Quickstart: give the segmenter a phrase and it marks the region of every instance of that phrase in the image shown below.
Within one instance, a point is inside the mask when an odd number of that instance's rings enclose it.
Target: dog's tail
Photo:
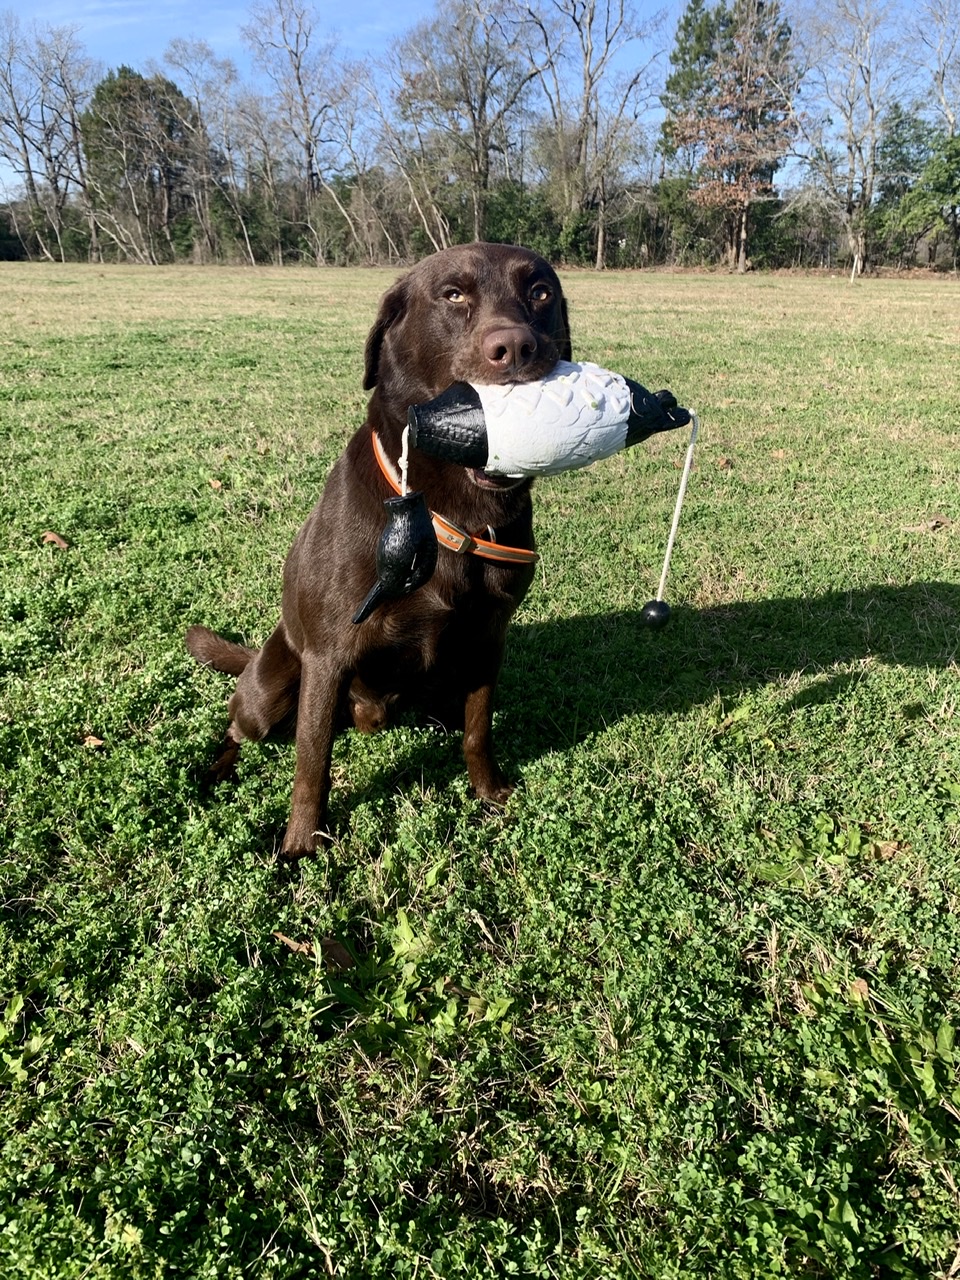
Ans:
[[[258,651],[228,640],[207,628],[195,624],[187,630],[185,640],[188,651],[199,663],[209,666],[218,671],[236,676],[241,674]]]

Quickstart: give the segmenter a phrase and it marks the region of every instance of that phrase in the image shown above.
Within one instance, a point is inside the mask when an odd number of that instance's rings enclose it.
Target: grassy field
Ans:
[[[198,621],[261,641],[276,622],[282,557],[352,428],[362,421],[361,343],[392,272],[113,270],[4,265],[0,269],[0,1081],[0,1272],[27,1277],[836,1277],[956,1277],[960,1266],[960,744],[960,296],[956,282],[645,275],[569,276],[576,353],[675,393],[702,413],[702,435],[667,593],[675,614],[666,632],[644,632],[638,613],[656,588],[686,440],[668,436],[537,488],[539,577],[511,632],[496,724],[501,764],[521,784],[504,813],[490,816],[468,795],[458,741],[408,723],[377,737],[342,736],[335,752],[335,848],[290,871],[274,861],[293,776],[289,741],[247,748],[235,787],[205,795],[200,780],[222,726],[230,681],[194,666],[181,644],[185,626]]]

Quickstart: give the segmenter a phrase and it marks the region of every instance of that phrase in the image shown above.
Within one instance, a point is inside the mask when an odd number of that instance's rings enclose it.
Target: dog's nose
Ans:
[[[517,325],[493,329],[485,335],[482,342],[482,352],[487,363],[498,371],[517,372],[536,357],[538,350],[538,341],[534,332],[527,326]]]

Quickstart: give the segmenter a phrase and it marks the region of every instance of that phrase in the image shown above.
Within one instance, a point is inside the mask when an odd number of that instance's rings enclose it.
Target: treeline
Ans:
[[[0,14],[0,157],[16,187],[0,207],[0,257],[137,262],[376,264],[404,262],[446,245],[478,238],[527,243],[555,261],[595,266],[728,265],[732,268],[905,266],[920,263],[956,270],[960,246],[960,0],[921,0],[920,5],[847,0],[789,8],[789,0],[690,0],[672,31],[620,0],[452,0],[373,60],[344,59],[306,0],[256,0],[241,31],[254,69],[249,83],[202,41],[175,39],[155,66],[104,70],[91,63],[74,28],[21,24],[13,14]]]

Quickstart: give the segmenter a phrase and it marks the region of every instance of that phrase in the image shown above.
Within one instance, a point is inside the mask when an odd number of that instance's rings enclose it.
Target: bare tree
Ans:
[[[850,253],[852,279],[864,271],[869,258],[868,222],[881,174],[880,149],[885,115],[905,90],[910,69],[902,54],[903,41],[898,12],[891,0],[834,0],[833,5],[807,9],[796,26],[807,69],[804,81],[805,111],[798,116],[807,165],[842,224]]]
[[[30,222],[29,232],[44,258],[61,260],[65,255],[64,237],[68,228],[70,196],[75,192],[88,223],[92,256],[97,257],[97,239],[87,196],[79,117],[91,94],[96,76],[94,67],[85,56],[72,28],[34,24],[27,33],[12,13],[0,14],[0,155],[22,183]]]
[[[321,188],[321,154],[324,143],[324,126],[331,106],[327,91],[335,44],[318,38],[314,12],[300,0],[257,0],[250,10],[250,21],[242,27],[242,34],[259,68],[273,85],[276,102],[291,136],[301,153],[301,172],[307,195],[315,195]]]
[[[433,20],[419,24],[393,51],[399,86],[394,102],[401,118],[416,124],[417,133],[445,160],[451,173],[461,176],[468,184],[472,209],[472,230],[475,241],[485,239],[487,199],[495,166],[503,170],[517,130],[516,111],[529,84],[538,76],[538,69],[525,58],[519,27],[501,0],[457,0],[443,8]]]
[[[379,145],[385,161],[398,175],[405,191],[408,205],[423,236],[435,252],[451,246],[453,240],[449,218],[442,205],[444,182],[443,166],[437,164],[436,148],[432,147],[425,125],[414,113],[405,119],[395,111],[395,102],[403,93],[405,74],[399,58],[391,57],[378,64],[378,74],[369,82],[369,101],[377,120]]]
[[[384,185],[380,157],[378,119],[370,67],[361,62],[344,66],[339,88],[333,98],[330,115],[330,134],[342,164],[349,165],[349,174],[339,190],[330,185],[330,194],[348,227],[357,251],[370,265],[381,261],[385,250],[389,260],[396,261],[402,256],[380,208]]]
[[[237,196],[243,207],[257,210],[261,238],[265,245],[269,242],[269,255],[277,266],[282,266],[284,259],[283,227],[284,215],[284,175],[285,161],[283,133],[269,102],[265,98],[251,90],[238,93],[229,130],[223,134],[227,151],[227,162]]]
[[[237,73],[232,61],[217,58],[206,41],[176,38],[168,45],[162,61],[177,74],[177,83],[184,98],[173,102],[174,109],[182,102],[188,109],[180,111],[178,116],[185,140],[185,182],[188,186],[196,225],[201,234],[202,258],[210,261],[218,256],[218,246],[212,211],[214,193],[219,191],[235,215],[237,211],[230,184],[224,180],[221,148],[214,144],[212,133],[219,126],[228,128],[233,116],[232,91],[237,83]],[[240,219],[248,251],[251,247]]]
[[[11,12],[4,12],[0,17],[0,156],[22,183],[33,233],[42,255],[52,261],[62,256],[57,247],[57,226],[49,226],[42,198],[42,133],[43,86],[36,76],[33,60],[32,38],[24,32],[17,17]]]
[[[330,142],[328,134],[329,121],[340,85],[335,59],[336,42],[319,36],[316,13],[300,0],[257,0],[251,11],[251,21],[241,29],[257,65],[273,86],[275,104],[294,148],[300,157],[298,166],[305,199],[303,225],[312,240],[316,261],[325,261],[325,235],[318,197],[324,191],[344,215],[346,210],[328,179],[323,155]]]
[[[912,11],[913,19],[910,38],[906,43],[916,65],[930,77],[934,109],[942,122],[947,136],[951,138],[957,134],[960,117],[960,0],[924,0]]]
[[[651,90],[648,79],[653,57],[639,60],[630,71],[618,74],[615,67],[626,60],[625,51],[652,35],[661,17],[642,23],[627,0],[548,0],[524,4],[523,13],[531,55],[548,109],[552,138],[552,157],[563,204],[570,215],[593,210],[596,218],[596,267],[604,266],[607,205],[610,185],[631,121],[637,119]]]
[[[99,68],[88,59],[73,29],[68,27],[51,27],[42,32],[37,39],[36,75],[45,86],[44,107],[50,139],[55,141],[46,167],[60,172],[75,193],[86,223],[89,240],[88,256],[91,261],[99,261],[101,257],[98,229],[92,197],[88,186],[86,160],[82,142],[81,117],[89,101],[99,74]]]

